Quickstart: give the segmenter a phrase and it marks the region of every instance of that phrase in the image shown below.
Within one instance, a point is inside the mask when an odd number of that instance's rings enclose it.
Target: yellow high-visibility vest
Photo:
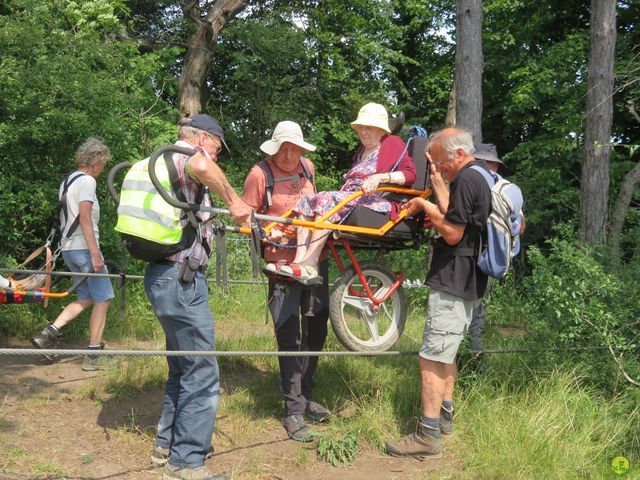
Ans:
[[[127,246],[132,256],[148,261],[155,261],[166,257],[192,245],[195,238],[193,229],[184,220],[185,216],[183,211],[168,204],[161,196],[152,183],[148,172],[149,162],[148,158],[134,164],[126,175],[121,188],[119,205],[117,210],[118,218],[115,230],[124,235],[127,240]],[[163,157],[160,157],[156,163],[156,174],[161,184],[172,197],[176,198],[171,183],[170,175]]]

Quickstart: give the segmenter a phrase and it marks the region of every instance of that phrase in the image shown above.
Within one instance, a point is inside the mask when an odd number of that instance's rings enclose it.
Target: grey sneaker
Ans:
[[[320,404],[314,401],[310,400],[306,402],[305,414],[310,420],[314,422],[323,422],[327,420],[330,415],[330,413],[327,408]]]
[[[32,337],[31,342],[34,347],[38,349],[45,349],[54,348],[57,344],[60,334],[56,334],[54,328],[50,325],[43,330],[39,333]]]
[[[447,435],[452,433],[454,428],[453,425],[453,415],[454,417],[453,408],[451,412],[447,411],[444,407],[441,406],[440,413],[440,433]]]
[[[151,456],[151,464],[153,468],[161,467],[167,464],[170,454],[170,449],[159,446],[154,444]],[[212,457],[214,453],[214,448],[211,446],[208,452],[204,458],[206,460]]]
[[[179,468],[167,463],[164,470],[163,476],[163,480],[226,480],[229,478],[225,475],[212,473],[204,466],[193,468]]]
[[[115,365],[115,359],[111,357],[93,355],[87,354],[85,356],[82,368],[83,371],[88,371],[107,370],[113,368]],[[100,348],[94,350],[104,350],[105,343],[101,343]],[[89,350],[92,351],[91,347]]]
[[[159,446],[154,444],[151,456],[151,464],[153,468],[161,467],[167,464],[170,453],[170,449]]]
[[[389,454],[396,457],[407,456],[415,457],[420,459],[429,458],[435,459],[442,458],[442,444],[439,436],[441,431],[430,429],[418,421],[418,424],[415,432],[405,436],[396,441],[388,441],[384,444]]]
[[[308,442],[312,441],[312,436],[306,426],[302,415],[289,415],[283,418],[283,425],[289,437],[290,438],[296,441],[303,442]]]

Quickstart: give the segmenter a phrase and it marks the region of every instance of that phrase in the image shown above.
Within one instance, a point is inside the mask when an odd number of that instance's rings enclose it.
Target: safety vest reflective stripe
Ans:
[[[143,209],[144,208],[135,207],[128,205],[123,205],[118,209],[118,213],[126,217],[132,217],[138,220],[144,220],[145,218],[166,228],[172,228],[175,224],[175,219],[172,217],[168,217],[156,212]]]
[[[155,188],[152,183],[148,176],[148,180],[141,180],[125,178],[122,184],[121,189],[127,190],[140,191],[154,191],[155,193]],[[161,183],[165,189],[171,192],[171,186],[169,182],[161,182]]]
[[[118,209],[118,219],[115,230],[119,232],[142,238],[165,245],[177,244],[182,237],[183,225],[181,221],[182,211],[169,205],[160,195],[151,182],[148,173],[148,158],[133,165],[123,181]],[[156,172],[161,184],[174,197],[168,171],[163,159],[159,158],[156,164]]]

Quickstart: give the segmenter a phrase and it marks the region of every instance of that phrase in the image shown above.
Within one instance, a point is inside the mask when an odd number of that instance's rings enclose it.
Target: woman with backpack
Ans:
[[[77,169],[64,180],[59,189],[59,196],[61,207],[60,217],[62,257],[70,271],[86,273],[108,273],[99,245],[99,228],[100,208],[96,194],[96,179],[100,176],[111,157],[110,149],[98,139],[90,137],[76,150],[75,157]],[[87,350],[102,350],[105,346],[101,342],[110,301],[115,297],[110,280],[105,277],[88,277],[76,288],[77,299],[66,306],[54,322],[32,338],[33,347],[40,349],[53,348],[57,344],[62,328],[76,318],[88,307],[93,305],[89,323],[90,336]],[[89,371],[110,368],[112,363],[110,358],[87,355],[82,366],[82,370]]]

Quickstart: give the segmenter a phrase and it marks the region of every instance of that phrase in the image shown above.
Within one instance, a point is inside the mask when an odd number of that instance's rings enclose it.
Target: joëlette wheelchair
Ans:
[[[355,192],[321,218],[311,222],[293,218],[290,211],[280,217],[255,214],[255,220],[265,226],[257,228],[265,235],[275,224],[279,223],[317,229],[327,229],[332,231],[326,244],[340,273],[334,282],[330,296],[330,320],[336,335],[345,348],[354,351],[384,351],[390,349],[400,337],[404,329],[407,315],[407,301],[403,286],[404,272],[394,272],[382,262],[385,252],[394,250],[417,249],[427,236],[424,227],[424,216],[408,217],[403,209],[396,218],[392,221],[389,214],[380,214],[360,205],[351,209],[346,219],[336,225],[326,220],[363,193]],[[408,149],[416,168],[416,180],[410,188],[380,185],[377,190],[387,199],[401,203],[415,197],[427,198],[430,194],[428,169],[424,154],[426,143],[425,137],[411,137]],[[192,156],[196,151],[191,149],[169,145],[157,149],[149,158],[149,169],[150,179],[164,200],[173,206],[185,210],[206,211],[216,214],[229,214],[228,210],[185,203],[177,200],[159,183],[155,170],[157,158],[169,151]],[[117,200],[118,196],[113,186],[115,174],[121,169],[130,167],[132,163],[123,163],[115,166],[108,174],[108,185],[112,196]],[[375,251],[374,260],[359,262],[354,252],[363,250]],[[256,228],[249,229],[225,225],[225,230],[255,235]],[[345,251],[349,263],[343,262],[338,251]]]

